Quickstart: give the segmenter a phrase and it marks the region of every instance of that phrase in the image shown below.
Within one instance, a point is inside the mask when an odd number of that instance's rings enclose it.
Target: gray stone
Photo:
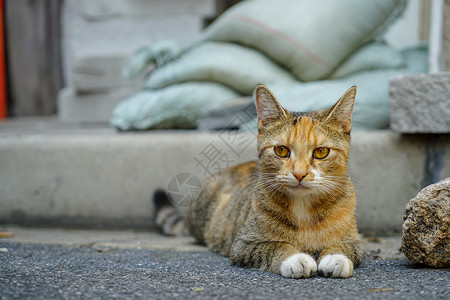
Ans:
[[[427,74],[403,75],[392,79],[390,83],[390,91],[391,105],[390,110],[391,128],[397,132],[406,133],[450,133],[450,73],[438,73],[436,74]]]
[[[420,191],[416,197],[410,200],[406,207],[403,226],[402,249],[406,257],[415,263],[428,265],[434,267],[450,267],[450,238],[449,234],[450,216],[450,177],[429,186]]]

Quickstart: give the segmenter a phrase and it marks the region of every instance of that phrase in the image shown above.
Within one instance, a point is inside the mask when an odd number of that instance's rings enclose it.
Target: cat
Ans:
[[[358,265],[362,256],[361,242],[355,219],[355,193],[347,168],[347,163],[350,147],[351,118],[356,95],[356,87],[352,87],[329,109],[311,112],[290,112],[282,107],[268,88],[259,84],[255,90],[256,107],[258,118],[258,135],[257,139],[258,161],[246,163],[232,167],[208,179],[203,183],[200,195],[191,205],[183,222],[197,241],[204,244],[210,249],[230,258],[233,265],[273,272],[289,278],[309,278],[317,272],[324,277],[345,278],[352,276],[354,266]],[[157,224],[171,228],[170,223],[177,225],[174,233],[180,230],[180,217],[167,206],[159,203]],[[156,199],[168,197],[160,194]]]

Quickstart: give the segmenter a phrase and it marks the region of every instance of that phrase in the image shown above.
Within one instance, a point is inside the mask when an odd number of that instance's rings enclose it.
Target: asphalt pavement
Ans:
[[[450,299],[450,269],[434,269],[415,266],[404,258],[392,259],[373,259],[379,257],[380,251],[366,251],[366,258],[349,279],[332,279],[316,276],[309,279],[287,279],[275,274],[232,266],[226,258],[211,252],[200,246],[183,247],[173,244],[163,247],[165,239],[156,241],[154,247],[150,247],[152,234],[140,233],[144,243],[136,244],[136,236],[130,238],[135,241],[124,246],[126,233],[104,232],[103,238],[116,237],[114,241],[92,241],[98,232],[83,235],[78,232],[67,233],[65,242],[57,242],[51,243],[42,237],[40,243],[35,239],[39,234],[30,235],[29,239],[23,238],[23,231],[22,238],[0,239],[0,299],[215,299]],[[192,239],[181,239],[181,243],[192,244]],[[84,237],[79,239],[69,238],[71,234],[75,236]]]

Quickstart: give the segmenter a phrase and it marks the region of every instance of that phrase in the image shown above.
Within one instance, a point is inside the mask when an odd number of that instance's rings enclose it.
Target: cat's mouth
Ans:
[[[311,190],[311,188],[306,186],[300,182],[300,183],[297,184],[299,185],[291,186],[290,187],[290,188],[296,191],[304,191]]]

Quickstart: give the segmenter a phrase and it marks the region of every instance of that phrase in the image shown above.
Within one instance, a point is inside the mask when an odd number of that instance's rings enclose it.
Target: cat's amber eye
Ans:
[[[316,148],[313,153],[313,157],[317,159],[322,159],[328,156],[330,149],[328,148],[322,147],[318,147],[320,148]]]
[[[285,158],[290,156],[290,150],[285,146],[275,146],[274,149],[275,153],[280,157]]]

